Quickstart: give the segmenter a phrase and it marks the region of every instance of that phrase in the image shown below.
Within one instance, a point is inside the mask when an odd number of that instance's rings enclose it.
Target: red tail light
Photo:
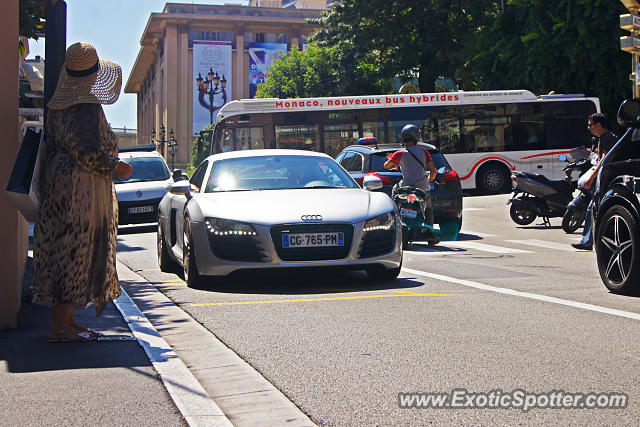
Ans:
[[[407,198],[407,201],[410,203],[414,203],[416,200],[416,195],[414,194],[409,194]]]
[[[380,175],[380,174],[375,172],[371,172],[364,175],[367,176],[374,176],[381,179],[383,184],[393,184],[393,181],[389,177],[384,175]],[[360,186],[364,185],[363,184],[364,176],[356,179]]]
[[[459,176],[455,170],[450,170],[445,173],[441,175],[440,181],[442,182],[446,182],[459,180]]]

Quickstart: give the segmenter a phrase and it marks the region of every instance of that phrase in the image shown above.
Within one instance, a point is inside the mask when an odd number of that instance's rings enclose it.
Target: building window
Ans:
[[[265,33],[255,33],[255,42],[258,43],[264,43],[265,41]]]
[[[266,36],[266,42],[269,43],[275,43],[276,41],[276,34],[272,33],[267,33]]]
[[[288,36],[285,34],[278,34],[277,39],[277,43],[283,44],[287,44],[288,42]]]
[[[223,32],[217,31],[200,31],[190,30],[189,33],[189,47],[192,48],[194,39],[195,40],[224,41],[229,41],[233,42],[233,32],[227,31]]]
[[[255,37],[254,33],[249,32],[245,32],[244,35],[244,47],[245,49],[249,47],[250,44],[255,42]]]

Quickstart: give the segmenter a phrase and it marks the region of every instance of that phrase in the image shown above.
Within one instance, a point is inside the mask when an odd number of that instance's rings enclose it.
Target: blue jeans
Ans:
[[[585,219],[581,242],[580,243],[584,245],[593,245],[592,222],[592,217],[593,201],[591,201],[588,206]]]

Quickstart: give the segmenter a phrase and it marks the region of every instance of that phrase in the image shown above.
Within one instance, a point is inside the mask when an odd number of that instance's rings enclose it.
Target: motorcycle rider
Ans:
[[[383,166],[387,169],[399,168],[403,176],[402,180],[393,187],[392,192],[392,199],[399,187],[408,186],[419,188],[425,193],[424,203],[425,209],[423,213],[424,220],[430,229],[430,243],[434,245],[439,243],[440,239],[433,230],[433,211],[429,183],[436,178],[437,172],[429,152],[425,149],[421,147],[417,147],[417,143],[422,138],[418,127],[414,125],[410,124],[403,127],[401,133],[402,145],[407,148],[397,151],[388,156],[388,159]],[[426,171],[430,172],[427,177]]]
[[[591,175],[590,178],[585,181],[584,186],[586,189],[590,189],[597,177],[602,161],[610,149],[614,146],[617,141],[617,136],[610,131],[607,127],[607,116],[603,113],[593,113],[588,118],[588,128],[593,135],[598,138],[598,163]],[[592,216],[593,201],[592,199],[587,210],[581,241],[578,243],[573,243],[572,246],[577,249],[586,250],[592,250],[593,245]]]

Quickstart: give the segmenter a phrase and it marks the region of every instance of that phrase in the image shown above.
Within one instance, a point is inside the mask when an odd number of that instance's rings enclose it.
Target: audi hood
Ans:
[[[356,223],[394,210],[395,207],[388,195],[380,192],[371,192],[359,188],[351,189],[316,189],[298,189],[224,192],[195,194],[194,199],[197,203],[202,216],[199,220],[209,217],[232,219],[238,221],[268,226],[274,224],[301,222],[304,215],[322,216],[313,218],[324,222],[347,222]]]

